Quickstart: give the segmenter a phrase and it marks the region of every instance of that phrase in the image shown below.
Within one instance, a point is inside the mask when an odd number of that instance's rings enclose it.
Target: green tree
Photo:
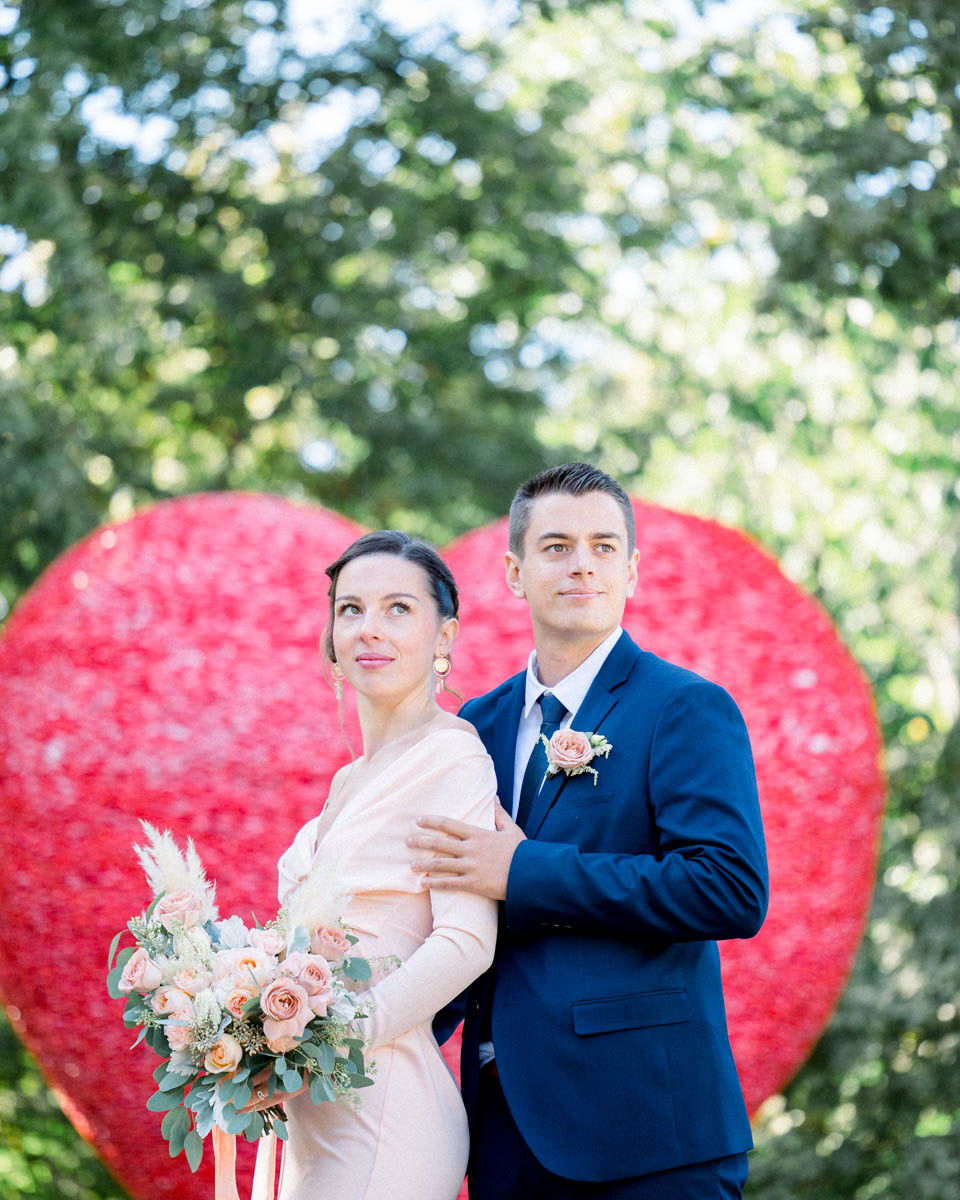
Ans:
[[[746,528],[777,554],[786,572],[824,602],[875,687],[891,792],[876,899],[860,958],[834,1020],[798,1077],[759,1114],[750,1195],[770,1200],[950,1199],[960,1163],[956,867],[960,632],[956,567],[960,459],[957,18],[937,1],[768,4],[754,23],[729,32],[723,4],[674,22],[654,0],[529,6],[492,37],[398,33],[367,7],[338,43],[266,3],[47,0],[0,10],[0,84],[0,497],[4,518],[0,589],[12,603],[54,554],[103,518],[123,518],[144,500],[201,488],[257,487],[317,499],[369,524],[403,524],[441,540],[504,511],[516,480],[552,460],[587,455],[645,497]],[[24,1193],[54,1196],[72,1170],[16,1152]],[[0,1093],[9,1127],[51,1136],[53,1117]]]

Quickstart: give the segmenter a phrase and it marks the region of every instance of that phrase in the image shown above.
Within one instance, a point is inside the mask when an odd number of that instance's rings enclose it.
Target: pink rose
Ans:
[[[173,982],[177,987],[191,996],[195,996],[200,992],[208,988],[212,982],[212,976],[209,971],[199,967],[190,965],[186,965],[179,968],[173,976]]]
[[[165,985],[157,989],[151,1000],[151,1006],[157,1015],[189,1019],[192,1014],[191,998],[186,992],[177,987],[169,985]]]
[[[240,1043],[230,1035],[225,1033],[220,1036],[217,1042],[206,1054],[204,1058],[204,1068],[210,1072],[222,1072],[234,1070],[239,1064],[243,1053]]]
[[[332,983],[332,974],[326,960],[321,956],[299,952],[292,952],[283,963],[283,969],[290,972],[296,981],[306,992],[313,1015],[322,1017],[326,1016],[328,1004],[335,998]]]
[[[322,956],[327,960],[336,961],[349,951],[350,944],[345,933],[336,927],[332,926],[319,926],[311,936],[310,947],[311,952]]]
[[[587,765],[595,756],[595,752],[586,734],[569,729],[557,730],[552,736],[549,743],[548,759],[551,765],[563,769],[568,769]]]
[[[314,1014],[310,1006],[308,994],[302,986],[294,980],[286,977],[281,977],[274,980],[265,987],[260,997],[260,1006],[264,1016],[263,1031],[269,1048],[275,1052],[285,1052],[296,1044],[294,1039],[300,1038]]]
[[[244,1019],[243,1008],[245,1004],[257,994],[252,984],[247,985],[239,984],[229,990],[223,1000],[223,1005],[236,1020]]]
[[[138,947],[124,965],[117,987],[121,992],[147,994],[161,985],[163,976],[160,969],[149,957],[145,949]]]
[[[255,928],[249,931],[248,940],[249,946],[260,948],[267,954],[273,956],[279,955],[284,948],[285,942],[281,934],[275,929],[261,929]]]
[[[170,933],[175,922],[180,922],[185,929],[198,924],[202,908],[201,900],[192,892],[184,890],[169,893],[160,899],[153,910],[152,918],[157,921]]]
[[[172,1051],[179,1051],[188,1049],[190,1045],[190,1031],[187,1024],[167,1024],[164,1029],[169,1046]]]

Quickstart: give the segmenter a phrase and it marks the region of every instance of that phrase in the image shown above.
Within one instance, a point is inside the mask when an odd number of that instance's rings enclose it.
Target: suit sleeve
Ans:
[[[439,891],[429,893],[433,920],[431,933],[404,963],[365,993],[372,1002],[372,1013],[362,1024],[362,1034],[373,1047],[389,1042],[416,1025],[431,1018],[492,964],[497,932],[497,904],[493,901],[464,891]],[[422,813],[439,813],[493,830],[496,783],[492,764],[485,754],[473,753],[442,772],[422,793]]]
[[[559,928],[676,941],[710,940],[751,937],[760,929],[766,910],[768,889],[767,868],[753,762],[746,728],[735,703],[721,687],[696,679],[670,692],[661,708],[652,737],[647,788],[658,841],[656,853],[586,853],[577,846],[529,839],[518,845],[511,867],[505,904],[508,926],[519,933]]]

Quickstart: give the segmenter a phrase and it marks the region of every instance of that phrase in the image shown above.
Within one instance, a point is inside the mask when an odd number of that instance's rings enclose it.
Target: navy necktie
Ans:
[[[548,765],[546,751],[543,741],[538,737],[527,764],[521,787],[516,818],[517,823],[524,830],[535,798],[538,792]],[[551,737],[558,729],[568,710],[558,698],[549,693],[544,693],[540,699],[542,719],[539,733],[549,741]]]

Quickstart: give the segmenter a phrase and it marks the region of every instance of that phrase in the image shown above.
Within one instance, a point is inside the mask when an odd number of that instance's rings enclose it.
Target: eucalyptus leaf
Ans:
[[[196,1130],[191,1130],[186,1136],[184,1142],[184,1151],[189,1165],[192,1172],[196,1172],[201,1162],[203,1151],[203,1143],[199,1135]]]

